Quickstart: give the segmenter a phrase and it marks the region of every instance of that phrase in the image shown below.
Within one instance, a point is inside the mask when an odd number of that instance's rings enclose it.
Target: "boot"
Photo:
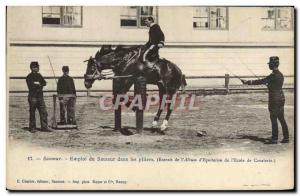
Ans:
[[[32,127],[31,129],[30,127],[28,131],[32,133],[38,132],[37,131],[35,127]]]
[[[285,138],[280,142],[283,143],[289,143],[289,138]]]
[[[54,130],[53,129],[49,127],[44,127],[46,128],[41,128],[41,132],[53,132]]]
[[[277,144],[279,142],[276,140],[270,140],[264,143],[265,144]]]

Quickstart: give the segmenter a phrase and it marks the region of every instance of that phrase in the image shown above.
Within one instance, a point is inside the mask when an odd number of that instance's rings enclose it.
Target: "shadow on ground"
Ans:
[[[236,135],[238,136],[234,139],[246,139],[250,140],[264,143],[269,141],[270,137],[266,138],[264,138],[252,135]]]

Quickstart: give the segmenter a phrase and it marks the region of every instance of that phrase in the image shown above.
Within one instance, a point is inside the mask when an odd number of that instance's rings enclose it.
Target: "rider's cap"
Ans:
[[[32,61],[30,64],[30,68],[37,67],[39,67],[39,63],[36,61]]]
[[[268,64],[273,63],[274,63],[278,64],[279,62],[279,57],[277,56],[271,56],[269,59],[269,60]]]
[[[147,20],[154,22],[154,18],[151,16],[146,17]]]
[[[69,71],[69,67],[67,66],[63,66],[62,69],[63,72],[68,72]]]

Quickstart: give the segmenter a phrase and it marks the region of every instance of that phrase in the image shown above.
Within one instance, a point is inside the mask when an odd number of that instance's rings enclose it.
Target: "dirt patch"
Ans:
[[[78,97],[76,106],[77,108],[76,113],[78,126],[78,130],[57,130],[51,133],[37,132],[33,134],[27,131],[29,114],[28,109],[27,97],[23,97],[9,96],[9,139],[16,141],[28,142],[43,147],[64,149],[74,151],[129,152],[148,153],[146,152],[173,153],[213,154],[236,151],[237,152],[258,153],[279,153],[293,148],[294,128],[294,93],[286,93],[286,100],[285,115],[290,132],[292,142],[289,144],[265,145],[264,141],[271,136],[271,124],[267,107],[267,93],[256,93],[254,94],[245,94],[200,96],[201,106],[200,110],[187,112],[183,111],[174,112],[169,123],[169,127],[165,135],[151,132],[151,123],[154,117],[157,108],[152,108],[145,113],[144,122],[145,129],[143,134],[137,134],[129,136],[125,136],[118,132],[113,132],[114,120],[113,111],[100,111],[98,103],[98,99],[94,97]],[[133,112],[129,111],[124,111],[122,118],[123,126],[131,127],[135,127],[135,117]],[[52,109],[52,97],[45,97],[49,118],[50,120]],[[196,136],[198,131],[205,131],[208,135],[200,137]],[[162,113],[162,118],[159,123],[161,123],[166,113]]]

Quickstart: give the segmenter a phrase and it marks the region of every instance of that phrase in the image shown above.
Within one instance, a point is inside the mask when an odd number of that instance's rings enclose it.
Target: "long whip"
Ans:
[[[238,61],[244,65],[249,72],[252,72],[250,73],[258,79],[261,79],[246,65],[243,61],[242,62],[239,58]]]
[[[251,74],[255,76],[258,80],[262,79],[258,77],[246,64],[238,58],[237,58],[239,62],[243,64],[247,69],[250,73],[251,71]],[[268,87],[267,83],[266,85],[265,83],[264,85]]]
[[[57,127],[56,116],[56,95],[53,95],[53,108],[52,123],[52,127]],[[55,73],[52,65],[51,60],[49,56],[47,56],[50,64],[50,66],[52,70],[56,84],[57,85],[58,83],[56,79]]]
[[[242,80],[242,79],[231,71],[224,65],[224,68],[229,72],[235,77],[239,79],[241,82]]]
[[[51,60],[49,56],[47,56],[52,70],[56,84],[58,83],[56,78],[54,70],[52,65]]]

